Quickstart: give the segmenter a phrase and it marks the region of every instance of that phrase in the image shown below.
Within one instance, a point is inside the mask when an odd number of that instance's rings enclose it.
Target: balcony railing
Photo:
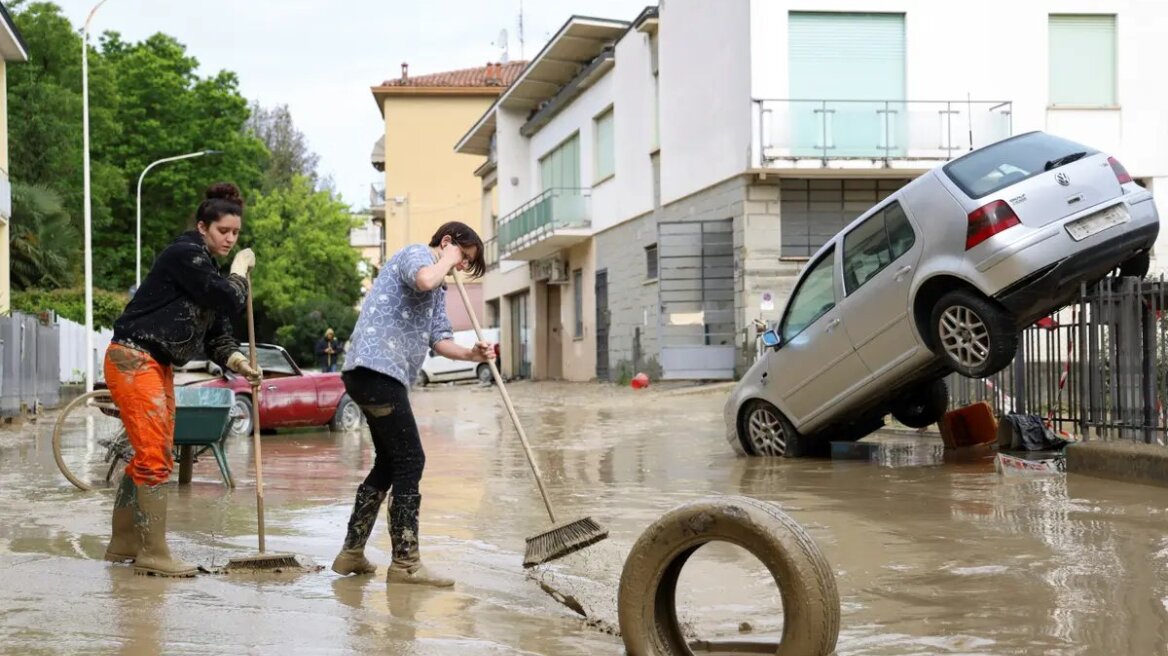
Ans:
[[[500,220],[498,228],[498,248],[501,259],[536,259],[587,237],[586,233],[590,228],[590,190],[575,188],[552,188],[543,192]]]
[[[499,263],[497,239],[493,237],[484,241],[484,261],[488,271],[492,270],[497,268]]]
[[[873,100],[759,100],[755,100],[756,138],[762,166],[773,166],[776,161],[810,159],[949,160],[974,148],[1006,138],[1012,134],[1012,105],[1010,101],[964,100],[938,101]]]

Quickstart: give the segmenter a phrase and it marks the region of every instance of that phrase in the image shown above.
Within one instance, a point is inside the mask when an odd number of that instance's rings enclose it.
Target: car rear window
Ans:
[[[1044,172],[1047,163],[1078,152],[1085,152],[1087,157],[1096,154],[1095,150],[1074,142],[1042,132],[1032,132],[1008,139],[970,153],[945,165],[943,169],[950,179],[970,198],[978,199]]]

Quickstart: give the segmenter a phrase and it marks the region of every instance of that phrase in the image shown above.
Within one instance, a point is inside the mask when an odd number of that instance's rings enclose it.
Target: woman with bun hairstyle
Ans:
[[[177,577],[195,576],[196,567],[172,558],[166,541],[167,501],[165,485],[173,468],[173,445],[175,418],[173,369],[204,353],[218,365],[258,382],[262,372],[252,368],[233,337],[231,319],[245,310],[248,291],[247,274],[256,265],[253,250],[245,249],[236,254],[227,277],[221,276],[215,258],[225,258],[235,245],[240,233],[244,202],[236,185],[220,182],[207,189],[206,198],[196,209],[194,229],[180,235],[158,256],[144,281],[115,323],[113,338],[105,356],[104,371],[108,387],[135,452],[116,495],[112,524],[112,537],[104,558],[115,562],[134,561],[135,573]]]

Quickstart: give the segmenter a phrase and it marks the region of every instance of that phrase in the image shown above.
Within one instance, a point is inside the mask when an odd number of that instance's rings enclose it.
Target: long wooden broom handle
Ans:
[[[528,462],[531,468],[550,519],[553,524],[557,523],[554,511],[544,486],[541,474],[534,458],[525,432],[505,386],[495,361],[492,357],[487,361],[495,382],[501,394],[504,403],[520,439]],[[458,271],[452,270],[452,274],[467,312],[471,320],[478,342],[485,342],[477,316],[466,291]]]
[[[252,382],[252,409],[253,445],[256,473],[257,517],[258,531],[258,547],[261,554],[265,552],[265,533],[261,438],[259,417],[260,397],[260,386],[259,382]],[[247,277],[247,299],[246,308],[249,350],[249,361],[253,371],[257,369],[258,365],[251,278],[251,274],[248,270]]]

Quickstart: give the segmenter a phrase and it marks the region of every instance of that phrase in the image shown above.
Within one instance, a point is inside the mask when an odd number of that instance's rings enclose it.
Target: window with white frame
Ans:
[[[1049,14],[1049,102],[1050,106],[1112,106],[1117,104],[1116,79],[1117,62],[1116,49],[1116,17],[1112,14]]]
[[[614,175],[615,171],[614,140],[614,112],[611,106],[594,119],[594,180],[598,182]]]
[[[545,155],[540,160],[541,189],[546,190],[554,188],[575,189],[580,188],[580,158],[578,133],[576,133]]]

